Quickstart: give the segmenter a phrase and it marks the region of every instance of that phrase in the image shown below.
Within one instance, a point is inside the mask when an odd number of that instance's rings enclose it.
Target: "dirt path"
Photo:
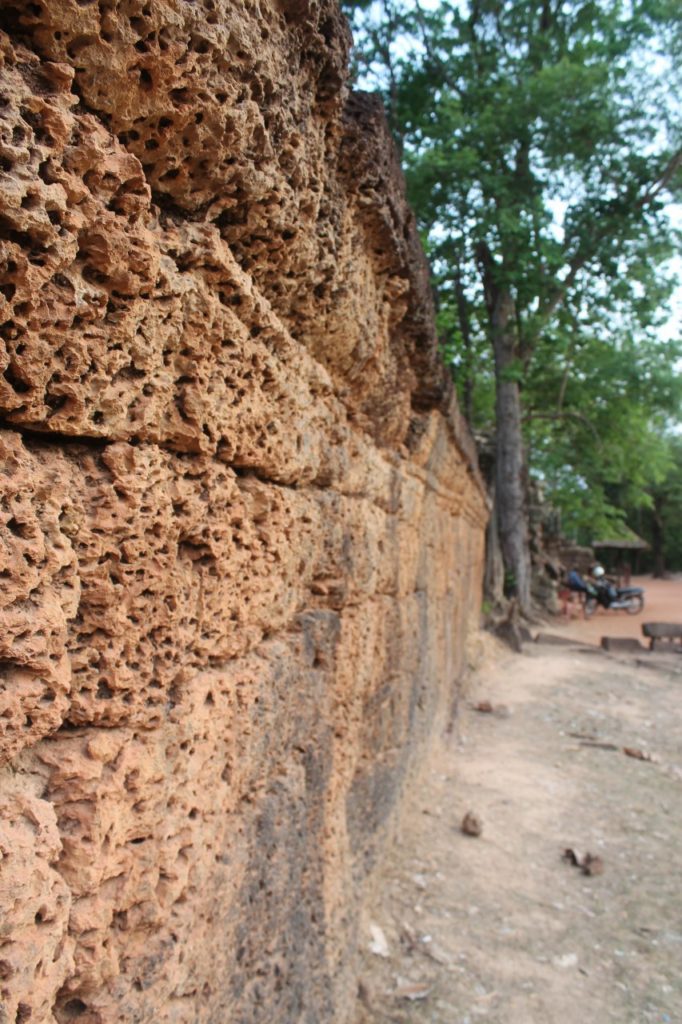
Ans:
[[[389,1021],[470,1024],[483,1020],[500,1024],[681,1024],[682,1008],[682,656],[654,669],[599,653],[588,654],[533,645],[523,655],[504,654],[477,675],[460,714],[455,733],[428,767],[402,828],[398,844],[364,924],[366,945],[356,1024]],[[602,858],[604,873],[588,876],[561,858],[566,847]],[[459,822],[469,809],[483,820],[482,836],[473,839],[460,833]],[[622,747],[636,748],[656,759],[651,762],[626,756]],[[488,699],[499,713],[476,713],[474,703]]]

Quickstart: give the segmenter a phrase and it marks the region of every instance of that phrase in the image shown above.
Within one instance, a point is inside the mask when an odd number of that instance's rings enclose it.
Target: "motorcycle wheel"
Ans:
[[[644,604],[644,600],[642,595],[633,595],[626,600],[625,609],[627,613],[632,615],[640,613],[642,611]]]
[[[593,615],[597,608],[598,604],[596,597],[590,596],[588,595],[585,599],[583,610],[585,619],[589,618]]]

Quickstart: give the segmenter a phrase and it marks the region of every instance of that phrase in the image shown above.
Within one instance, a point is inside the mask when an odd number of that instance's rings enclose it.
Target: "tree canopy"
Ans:
[[[669,469],[669,443],[663,438],[665,423],[679,415],[681,392],[675,364],[682,356],[680,339],[661,340],[660,328],[675,281],[669,262],[680,247],[680,236],[670,215],[670,203],[682,191],[682,10],[674,0],[470,0],[422,4],[416,0],[379,0],[346,6],[355,27],[357,76],[362,85],[381,91],[405,168],[409,193],[432,264],[444,350],[452,364],[466,414],[474,428],[494,431],[496,442],[494,493],[500,545],[507,576],[514,579],[523,608],[529,608],[531,579],[526,514],[527,471],[543,478],[570,531],[617,529],[625,510],[647,505]]]

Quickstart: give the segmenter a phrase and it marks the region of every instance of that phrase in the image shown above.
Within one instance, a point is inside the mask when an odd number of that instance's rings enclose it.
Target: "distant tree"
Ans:
[[[665,437],[668,458],[665,471],[649,489],[648,500],[628,510],[628,522],[637,533],[650,543],[652,549],[648,555],[649,565],[655,577],[662,578],[671,570],[682,571],[682,435],[670,434]]]
[[[639,509],[651,508],[652,494],[665,478],[671,465],[670,444],[665,432],[668,420],[679,415],[682,399],[682,377],[675,367],[682,357],[682,345],[676,341],[663,341],[640,331],[631,334],[623,322],[616,338],[605,327],[602,336],[594,322],[591,331],[577,329],[563,346],[552,331],[538,345],[526,379],[525,402],[526,433],[535,473],[543,479],[548,500],[561,510],[563,533],[586,544],[596,536],[615,538],[627,535],[627,525]]]
[[[682,7],[670,0],[464,0],[426,9],[416,0],[379,0],[373,4],[346,4],[356,29],[355,64],[360,81],[383,92],[406,170],[409,192],[430,255],[439,292],[440,322],[447,350],[457,366],[464,410],[474,424],[495,409],[495,513],[506,578],[513,580],[522,609],[529,610],[531,578],[526,501],[528,437],[546,451],[558,436],[578,441],[580,416],[591,435],[600,428],[588,425],[586,369],[579,370],[584,349],[605,351],[633,329],[651,331],[672,284],[662,268],[679,240],[667,214],[667,203],[681,184],[682,140],[679,112],[682,63],[674,58],[680,51]],[[563,422],[563,433],[538,426],[553,408],[556,423]],[[613,459],[613,448],[602,446],[600,460]],[[642,435],[632,413],[633,443]]]

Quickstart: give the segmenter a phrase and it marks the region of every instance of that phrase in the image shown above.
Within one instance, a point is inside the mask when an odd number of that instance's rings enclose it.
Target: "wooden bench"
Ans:
[[[645,637],[649,638],[649,649],[653,651],[667,648],[671,648],[682,653],[682,623],[644,623],[642,626],[642,631]]]

